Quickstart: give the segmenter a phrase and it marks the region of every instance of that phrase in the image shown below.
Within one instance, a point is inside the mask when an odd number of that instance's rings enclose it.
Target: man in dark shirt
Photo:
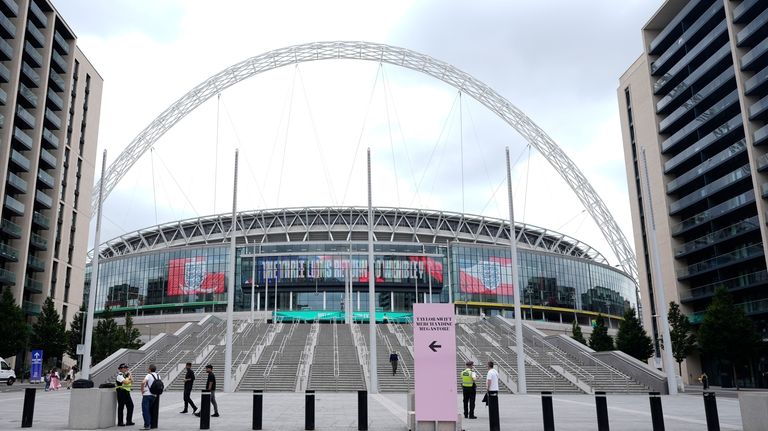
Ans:
[[[193,413],[196,412],[197,408],[191,398],[191,394],[194,383],[195,377],[194,373],[191,368],[192,364],[188,362],[186,364],[186,373],[184,381],[184,392],[183,390],[184,409],[180,413],[188,413],[188,405],[192,405]]]
[[[211,415],[211,417],[219,417],[218,406],[215,397],[216,383],[216,379],[213,373],[211,364],[207,364],[205,369],[208,374],[206,385],[206,390],[210,392],[211,403],[214,409],[214,414]],[[198,413],[193,413],[197,416],[201,415]]]

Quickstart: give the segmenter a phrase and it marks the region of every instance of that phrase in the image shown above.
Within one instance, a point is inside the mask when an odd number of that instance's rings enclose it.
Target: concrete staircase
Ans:
[[[312,360],[308,385],[308,389],[319,391],[355,391],[365,389],[365,385],[361,365],[360,365],[349,325],[335,323],[318,325],[320,329]]]

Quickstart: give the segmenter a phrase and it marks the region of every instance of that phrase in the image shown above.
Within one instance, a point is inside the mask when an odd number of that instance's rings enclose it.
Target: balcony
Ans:
[[[54,134],[50,131],[44,127],[43,131],[42,136],[43,137],[42,142],[47,145],[52,149],[57,149],[59,146],[59,138]]]
[[[696,134],[699,129],[707,125],[711,121],[718,118],[722,114],[728,112],[732,106],[738,106],[738,91],[734,90],[715,104],[705,111],[701,113],[695,118],[680,129],[662,143],[662,152],[666,152],[670,150],[675,146],[689,139]]]
[[[690,241],[675,249],[675,257],[680,257],[689,253],[708,247],[712,245],[738,236],[751,231],[759,230],[759,221],[757,216],[753,216],[716,231]]]
[[[33,214],[32,221],[34,225],[42,229],[48,230],[50,227],[50,220],[48,217],[37,211],[34,211]]]
[[[755,193],[751,190],[745,192],[686,219],[671,228],[672,236],[675,236],[696,227],[728,214],[747,205],[752,205],[755,200]]]
[[[0,243],[0,259],[5,261],[16,262],[18,261],[18,250],[4,243]]]
[[[55,181],[53,177],[42,169],[38,171],[38,186],[45,186],[40,188],[49,189],[53,189],[55,185]]]
[[[9,286],[15,286],[16,276],[14,272],[7,270],[3,268],[0,268],[0,285]]]
[[[39,235],[34,233],[31,233],[30,238],[30,246],[40,250],[47,250],[48,246],[48,242],[46,239]]]
[[[35,23],[38,27],[42,28],[46,28],[48,24],[48,20],[45,14],[37,5],[34,1],[30,1],[30,5],[29,9],[30,13],[29,16]]]
[[[44,169],[56,169],[57,160],[55,156],[46,150],[42,147],[40,157],[41,164]]]
[[[27,87],[21,83],[19,85],[19,104],[24,107],[28,109],[36,109],[38,101],[38,97]]]
[[[749,116],[750,120],[765,120],[768,116],[768,96],[767,96],[756,102],[749,107]]]
[[[33,145],[33,141],[31,137],[25,132],[17,127],[14,127],[13,137],[13,141],[16,143],[21,144],[24,150],[29,151],[31,150]]]
[[[21,124],[22,128],[31,129],[35,127],[36,122],[34,117],[31,113],[21,106],[19,105],[16,110],[16,117],[18,121],[16,122]]]
[[[699,2],[697,1],[690,1],[673,17],[669,23],[649,44],[649,52],[652,54],[658,54],[661,49],[674,43],[675,37],[670,37],[678,28],[683,20],[695,9]]]
[[[0,89],[0,104],[2,105],[6,105],[7,103],[7,92],[1,88]]]
[[[29,87],[36,88],[40,87],[40,77],[38,73],[31,66],[25,62],[22,62],[22,72],[21,76],[24,81]]]
[[[741,70],[750,70],[764,64],[764,58],[768,51],[768,39],[765,39],[744,55],[741,60]]]
[[[754,141],[754,145],[761,145],[767,142],[768,142],[768,125],[764,126],[758,130],[753,134]]]
[[[672,103],[677,100],[678,96],[690,94],[687,90],[707,75],[714,68],[718,65],[724,64],[724,62],[730,61],[731,57],[730,45],[726,43],[716,52],[712,55],[710,59],[697,68],[686,78],[678,84],[656,104],[657,113],[664,114],[668,110],[677,105]]]
[[[6,195],[5,200],[5,208],[7,209],[17,216],[23,216],[25,211],[24,203],[23,204],[14,198],[9,195]]]
[[[52,89],[49,89],[47,93],[47,99],[51,102],[49,106],[51,106],[54,110],[58,111],[62,110],[64,106],[64,102],[62,98],[55,93]]]
[[[43,286],[42,282],[33,279],[29,277],[25,277],[24,290],[30,293],[35,294],[39,294],[43,293]]]
[[[41,204],[44,208],[49,209],[52,207],[53,203],[53,199],[44,192],[40,190],[37,190],[35,195],[36,199],[37,202]]]
[[[22,303],[22,309],[26,314],[36,316],[40,314],[41,312],[41,306],[37,304],[35,304],[31,301],[24,300]]]
[[[51,81],[53,89],[58,92],[62,92],[66,89],[66,84],[63,78],[58,74],[53,71],[49,72],[49,80]]]
[[[742,29],[737,35],[737,45],[740,47],[753,45],[755,41],[764,35],[765,30],[768,25],[768,9],[766,9]]]
[[[27,266],[34,271],[39,272],[43,272],[45,269],[45,261],[31,254],[27,258]],[[41,292],[36,292],[39,293]]]
[[[19,12],[19,8],[16,0],[0,0],[0,10],[7,15],[11,17],[16,17]]]
[[[58,31],[54,31],[54,48],[58,50],[62,55],[69,55],[69,43]]]
[[[37,49],[28,42],[25,42],[24,53],[26,54],[27,58],[34,67],[41,67],[43,60],[42,56]]]
[[[10,159],[16,167],[20,169],[21,171],[28,172],[30,168],[30,161],[23,155],[14,149],[11,150],[11,155]]]
[[[716,290],[720,288],[724,288],[729,291],[732,291],[755,286],[768,283],[768,271],[764,270],[746,274],[739,276],[700,286],[691,289],[681,295],[681,300],[688,301],[705,298],[713,296]]]
[[[57,52],[53,50],[51,59],[52,59],[51,66],[52,64],[53,69],[62,74],[66,73],[68,66],[68,62]]]
[[[4,13],[0,13],[0,36],[9,39],[14,39],[16,35],[16,27],[11,21],[8,17],[6,17]]]
[[[760,4],[764,0],[744,0],[733,9],[733,17],[735,23],[741,23],[749,20],[749,19]]]
[[[22,194],[27,192],[27,182],[18,176],[11,172],[9,172],[7,182],[8,186],[15,190],[16,193],[22,193]]]
[[[672,215],[676,214],[688,207],[721,191],[739,182],[750,178],[750,166],[747,164],[711,182],[692,193],[685,196],[676,201],[670,203],[669,208],[669,214]]]
[[[758,94],[759,93],[763,94],[768,86],[768,67],[764,67],[761,71],[757,73],[752,77],[745,81],[745,94],[749,96]]]
[[[5,83],[9,82],[10,78],[10,72],[8,68],[2,63],[0,63],[0,83]]]
[[[0,38],[0,60],[5,61],[9,60],[13,58],[13,48],[8,42],[3,39]]]
[[[61,128],[62,122],[61,120],[55,112],[49,108],[46,108],[45,113],[45,117],[46,123],[50,128],[54,130],[58,130]]]
[[[39,48],[44,47],[45,38],[43,34],[32,22],[28,22],[27,29],[27,34],[29,37],[27,38],[34,47]]]
[[[725,254],[703,261],[692,264],[687,267],[677,270],[677,278],[682,279],[701,274],[750,259],[763,256],[763,249],[762,244],[753,244],[755,245],[745,246]]]
[[[8,237],[15,239],[21,238],[22,230],[20,226],[8,220],[4,219],[0,219],[0,231]]]
[[[667,187],[667,194],[673,193],[680,188],[701,177],[701,175],[714,169],[746,152],[746,145],[745,138],[741,140],[703,162],[699,165],[679,176],[673,180],[668,182]]]
[[[690,120],[699,105],[704,105],[709,99],[713,98],[713,94],[722,94],[723,88],[727,91],[726,84],[732,88],[736,87],[734,78],[735,74],[733,68],[728,68],[708,84],[666,117],[659,124],[659,131],[666,134],[669,127],[686,117]]]

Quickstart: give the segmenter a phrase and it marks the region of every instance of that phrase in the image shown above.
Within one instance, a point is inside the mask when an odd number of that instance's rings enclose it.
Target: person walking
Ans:
[[[53,390],[59,390],[61,386],[60,382],[60,378],[59,376],[56,368],[53,368],[50,375],[50,389]]]
[[[153,406],[156,400],[156,396],[151,393],[150,389],[155,380],[159,379],[156,373],[156,367],[154,364],[150,364],[147,369],[147,374],[141,384],[140,388],[142,395],[142,413],[144,424],[143,430],[149,430],[153,422],[157,422],[152,420]]]
[[[478,375],[474,368],[474,364],[471,360],[466,362],[466,368],[461,373],[463,407],[464,418],[476,419],[474,412],[475,408],[476,394],[476,380],[478,379]]]
[[[117,420],[118,426],[131,426],[135,424],[132,421],[134,406],[131,396],[132,382],[132,377],[129,371],[128,367],[125,363],[121,363],[118,368],[118,371],[116,377],[116,391],[118,407],[117,414],[118,412]],[[123,420],[123,413],[124,409],[127,410],[125,417],[125,423]]]
[[[393,377],[396,374],[398,366],[399,357],[397,353],[395,352],[391,352],[389,359],[390,362],[392,367],[392,373]]]
[[[205,369],[208,374],[206,385],[206,390],[210,392],[210,399],[211,403],[214,408],[214,414],[211,415],[211,417],[218,417],[220,416],[217,403],[215,397],[216,383],[216,379],[214,374],[212,364],[207,364]],[[193,414],[199,417],[200,413],[198,412]]]
[[[70,390],[72,382],[75,380],[75,376],[77,369],[76,365],[73,365],[68,371],[65,378],[67,385],[67,389]]]
[[[197,411],[197,407],[194,403],[191,398],[191,393],[193,388],[195,377],[194,373],[191,369],[192,365],[189,361],[186,364],[186,372],[184,380],[184,388],[183,393],[184,409],[179,413],[188,413],[188,406],[192,406],[193,414]]]
[[[704,390],[708,390],[709,388],[709,384],[708,377],[706,373],[702,373],[698,380],[702,383],[703,389]]]

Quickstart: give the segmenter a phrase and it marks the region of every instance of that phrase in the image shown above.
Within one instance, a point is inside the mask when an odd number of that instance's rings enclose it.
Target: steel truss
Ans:
[[[304,207],[242,212],[237,215],[236,236],[242,245],[299,242],[367,242],[367,207]],[[406,243],[431,245],[452,243],[509,246],[510,236],[508,220],[452,212],[397,208],[374,208],[374,234],[376,242]],[[102,244],[99,256],[106,259],[178,247],[228,244],[232,227],[231,214],[220,214],[164,224],[126,234]],[[518,245],[525,248],[591,260],[603,264],[608,263],[602,254],[588,245],[564,234],[528,224],[516,223],[515,234]]]
[[[520,110],[490,87],[468,74],[446,63],[423,54],[403,48],[380,44],[356,41],[332,41],[308,43],[277,49],[250,58],[227,68],[205,80],[175,102],[149,124],[128,146],[108,168],[105,179],[104,195],[105,199],[132,166],[155,142],[184,117],[203,103],[229,87],[255,75],[281,67],[312,61],[345,59],[372,61],[399,66],[423,73],[446,83],[475,99],[506,122],[519,133],[544,156],[572,189],[598,226],[618,260],[620,267],[637,281],[638,275],[635,256],[631,246],[603,201],[576,165],[548,135]],[[92,215],[96,215],[97,193],[92,198]],[[93,190],[99,190],[98,183]]]

